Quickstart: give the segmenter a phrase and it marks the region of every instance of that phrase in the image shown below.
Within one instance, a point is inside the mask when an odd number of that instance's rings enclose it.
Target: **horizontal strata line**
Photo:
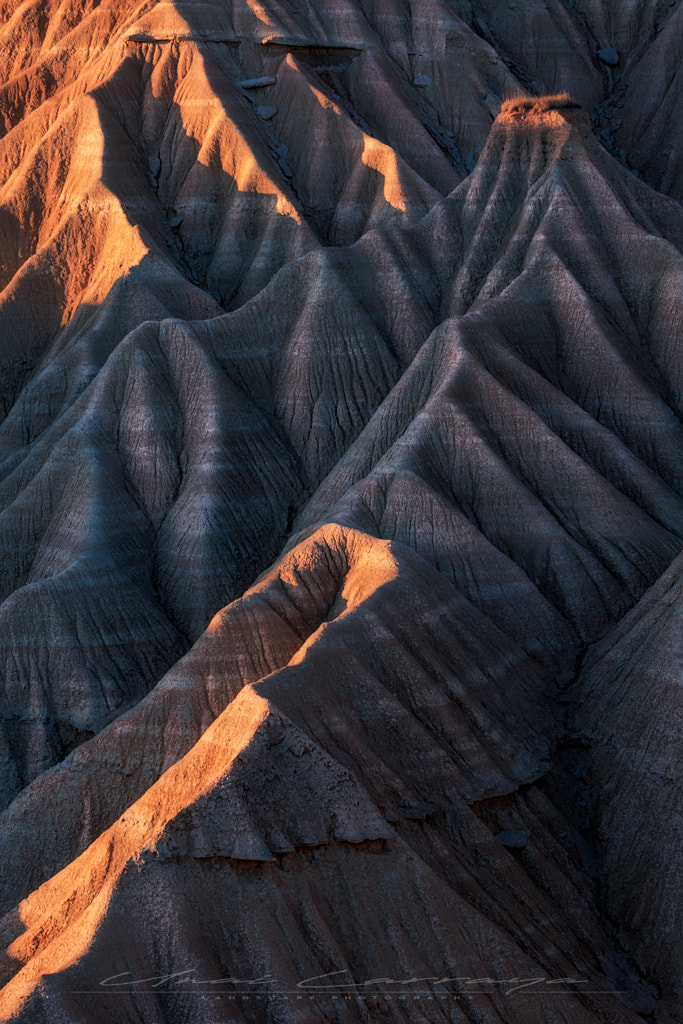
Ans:
[[[274,38],[268,39],[255,39],[251,36],[232,37],[221,35],[197,35],[183,34],[163,36],[153,36],[140,33],[136,33],[126,37],[123,42],[127,45],[140,44],[166,44],[178,42],[209,42],[222,43],[230,45],[239,45],[243,42],[256,43],[262,46],[285,47],[291,50],[306,50],[310,49],[333,52],[342,51],[358,55],[366,49],[357,45],[340,42],[332,44],[313,41],[290,40]]]
[[[238,45],[247,39],[234,38],[222,36],[198,35],[178,35],[158,37],[154,37],[141,34],[135,34],[127,37],[124,41],[127,45],[134,44],[165,44],[177,42],[214,42],[234,45]]]

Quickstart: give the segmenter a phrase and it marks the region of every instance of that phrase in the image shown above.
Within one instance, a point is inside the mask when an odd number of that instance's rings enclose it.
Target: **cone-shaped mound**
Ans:
[[[680,548],[683,542],[683,231],[677,132],[681,5],[420,0],[28,1],[2,7],[3,81],[0,88],[0,894],[4,956],[0,1016],[28,1024],[194,1024],[315,1022],[631,1024],[680,1021],[680,760],[676,754]]]

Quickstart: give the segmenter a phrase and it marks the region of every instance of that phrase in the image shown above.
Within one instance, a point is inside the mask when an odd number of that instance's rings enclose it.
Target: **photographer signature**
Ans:
[[[388,989],[393,992],[405,991],[411,986],[441,986],[442,991],[453,995],[475,991],[488,992],[498,987],[506,996],[524,990],[532,990],[559,993],[574,992],[589,984],[587,979],[566,977],[554,979],[536,976],[499,979],[490,977],[448,976],[433,976],[401,978],[377,977],[358,982],[353,980],[331,980],[349,974],[349,970],[340,970],[304,979],[296,983],[295,990],[311,992],[367,993],[379,986],[384,992]],[[231,986],[250,991],[262,991],[269,986],[273,989],[277,983],[271,975],[250,979],[233,977],[209,979],[196,977],[196,969],[193,968],[164,975],[135,979],[129,971],[113,975],[99,982],[100,987],[114,989],[146,985],[155,990],[168,985],[183,985],[217,990],[221,986]]]

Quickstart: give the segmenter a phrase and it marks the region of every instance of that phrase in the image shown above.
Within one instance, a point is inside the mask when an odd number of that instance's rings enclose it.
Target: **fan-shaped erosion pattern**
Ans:
[[[680,122],[681,4],[660,0],[315,0],[23,0],[0,4],[4,71],[0,90],[0,1019],[28,1024],[626,1024],[678,1024],[683,1017],[681,666],[683,494],[683,227]]]

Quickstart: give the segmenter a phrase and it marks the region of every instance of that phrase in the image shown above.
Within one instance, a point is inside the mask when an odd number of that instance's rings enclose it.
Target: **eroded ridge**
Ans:
[[[6,76],[0,88],[0,523],[1,805],[4,1015],[26,1023],[111,1021],[112,1002],[86,998],[106,977],[273,977],[263,1001],[223,1003],[202,986],[123,987],[116,997],[121,1022],[360,1020],[527,1022],[676,1022],[681,1016],[676,880],[679,876],[677,577],[683,528],[681,315],[683,232],[676,119],[680,4],[448,2],[83,3],[42,0],[2,10]],[[321,975],[398,978],[428,978],[407,1004],[374,990],[292,1001],[301,980]],[[541,978],[533,1001],[514,996],[504,978]],[[501,983],[473,992],[462,979],[494,974]],[[654,862],[653,888],[635,885]]]

